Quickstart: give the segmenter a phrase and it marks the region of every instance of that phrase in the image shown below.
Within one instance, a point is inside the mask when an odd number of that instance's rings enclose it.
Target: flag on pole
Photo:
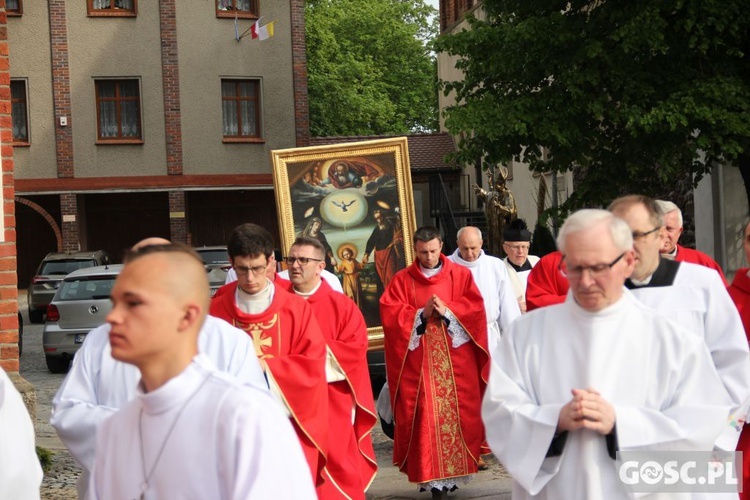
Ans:
[[[273,21],[263,26],[260,25],[262,18],[261,16],[251,27],[251,33],[252,39],[265,40],[270,38],[274,36],[274,23],[277,21]]]
[[[258,31],[258,37],[260,41],[265,40],[270,38],[274,36],[274,25],[275,21],[272,21],[264,26],[260,27]]]
[[[256,21],[251,27],[251,35],[252,39],[258,39],[259,37],[258,31],[260,26],[260,22],[262,19],[262,17],[259,17]]]
[[[235,11],[234,27],[235,31],[235,39],[240,42],[240,38],[238,24],[238,18],[237,11]]]

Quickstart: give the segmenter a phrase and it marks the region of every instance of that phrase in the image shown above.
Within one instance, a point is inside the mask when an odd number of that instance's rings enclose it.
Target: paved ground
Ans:
[[[31,325],[28,321],[25,291],[19,291],[19,307],[24,317],[24,350],[21,360],[21,375],[36,387],[37,395],[37,444],[53,452],[52,466],[43,480],[41,499],[46,500],[64,500],[76,498],[75,482],[81,472],[49,424],[51,402],[65,376],[48,373],[41,344],[42,325]],[[367,494],[367,498],[372,500],[429,499],[430,493],[419,493],[414,485],[409,483],[396,467],[391,465],[392,451],[392,441],[383,434],[378,425],[372,434],[380,470]],[[496,460],[490,458],[488,470],[480,472],[470,484],[450,494],[450,498],[463,499],[510,499],[510,478]]]

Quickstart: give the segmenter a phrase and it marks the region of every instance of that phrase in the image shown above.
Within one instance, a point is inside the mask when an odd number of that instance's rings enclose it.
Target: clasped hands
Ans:
[[[573,431],[584,428],[593,430],[603,435],[611,434],[615,424],[615,412],[613,407],[601,396],[599,392],[591,388],[586,389],[572,389],[573,398],[561,409],[558,422],[557,433],[568,431]]]
[[[438,317],[444,317],[447,311],[447,308],[445,304],[437,295],[433,294],[427,302],[424,308],[423,313],[423,317],[428,318],[434,315]]]

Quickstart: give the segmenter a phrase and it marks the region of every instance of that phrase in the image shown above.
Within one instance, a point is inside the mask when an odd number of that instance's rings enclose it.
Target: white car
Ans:
[[[53,373],[64,373],[68,371],[71,361],[90,330],[104,323],[105,319],[111,308],[110,292],[123,265],[113,265],[92,267],[72,272],[64,278],[47,308],[47,317],[43,332],[43,344],[48,370]]]

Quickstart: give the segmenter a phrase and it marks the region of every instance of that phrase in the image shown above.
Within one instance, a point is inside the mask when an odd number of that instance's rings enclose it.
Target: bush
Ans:
[[[541,257],[556,250],[556,243],[551,231],[546,225],[537,221],[534,230],[532,238],[532,242],[530,247],[529,254]]]
[[[54,453],[47,449],[37,446],[36,448],[36,452],[41,466],[44,474],[47,473],[52,464],[52,458]]]

